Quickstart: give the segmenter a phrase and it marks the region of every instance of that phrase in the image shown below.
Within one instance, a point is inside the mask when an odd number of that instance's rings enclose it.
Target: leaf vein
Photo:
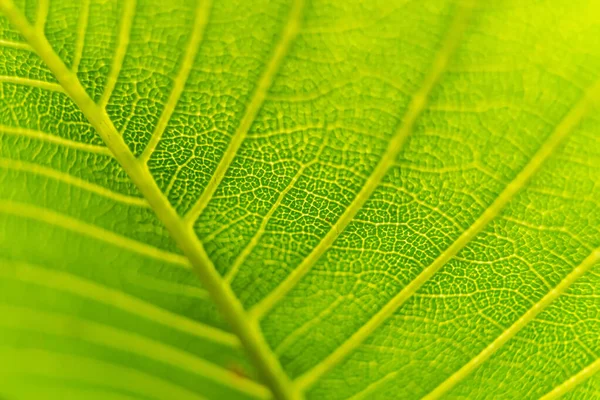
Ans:
[[[73,149],[112,157],[113,155],[107,147],[103,146],[93,145],[66,139],[62,138],[58,136],[35,130],[25,128],[0,125],[0,134],[7,134],[27,137],[44,141]]]
[[[51,210],[27,204],[4,200],[0,200],[0,213],[19,216],[20,217],[34,220],[58,227],[101,241],[108,243],[114,246],[152,258],[187,268],[189,268],[189,262],[184,256],[166,251],[155,247],[129,238],[99,227]]]
[[[15,49],[32,51],[33,49],[26,43],[12,41],[10,40],[0,39],[0,46],[2,46]]]
[[[293,188],[298,180],[306,170],[308,168],[315,164],[319,156],[324,149],[324,146],[321,147],[313,159],[301,166],[285,188],[280,192],[276,200],[263,218],[256,232],[248,243],[236,258],[233,263],[232,266],[225,276],[225,280],[230,283],[232,282],[241,266],[252,251],[258,244],[259,240],[266,231],[266,226],[277,209],[282,203],[284,198]]]
[[[234,335],[216,328],[193,320],[164,309],[121,291],[102,285],[98,283],[69,273],[41,267],[27,263],[20,262],[16,263],[13,262],[11,268],[3,268],[0,272],[0,276],[7,276],[21,281],[62,291],[100,303],[120,309],[143,318],[188,334],[215,342],[230,347],[240,347],[239,339]],[[9,260],[4,260],[4,265],[10,265]]]
[[[142,163],[134,156],[108,116],[103,106],[95,103],[89,96],[74,73],[70,71],[52,48],[47,39],[39,34],[28,22],[11,0],[0,1],[0,8],[10,21],[22,34],[44,61],[74,102],[78,106],[142,194],[148,201],[157,216],[161,220],[183,252],[226,320],[230,323],[232,330],[236,333],[251,359],[260,371],[276,398],[281,399],[299,399],[303,397],[295,389],[268,345],[259,327],[248,320],[246,311],[229,286],[225,284],[189,224],[181,218],[157,185],[146,165]]]
[[[38,6],[36,14],[35,27],[42,34],[44,31],[49,11],[49,0],[39,0]]]
[[[102,360],[70,354],[66,354],[37,349],[12,349],[6,350],[0,346],[0,355],[3,360],[11,360],[10,370],[0,368],[0,372],[5,376],[29,374],[34,381],[40,377],[62,378],[71,381],[90,383],[116,389],[122,389],[139,394],[144,398],[154,398],[159,395],[165,398],[175,398],[183,400],[204,400],[206,399],[178,385],[138,370]],[[56,366],[61,364],[62,368],[57,370]]]
[[[422,399],[425,400],[431,400],[438,399],[447,393],[470,374],[474,370],[486,361],[506,343],[520,331],[539,314],[544,310],[572,285],[576,280],[590,270],[600,259],[600,248],[597,248],[576,267],[555,287],[551,290],[521,316],[518,320],[505,330],[491,343],[456,372],[449,377]]]
[[[325,252],[329,249],[340,234],[346,228],[379,185],[390,168],[394,166],[395,161],[403,146],[413,129],[415,122],[425,108],[429,94],[447,67],[450,58],[453,53],[466,26],[470,7],[460,7],[441,47],[434,59],[431,70],[424,80],[420,88],[413,97],[401,122],[394,133],[386,150],[375,168],[353,200],[319,243],[303,261],[268,295],[255,305],[249,311],[253,317],[260,319],[280,301],[300,280],[315,264]]]
[[[267,96],[268,91],[290,48],[299,31],[305,5],[303,0],[294,0],[287,22],[280,39],[259,81],[240,123],[208,184],[198,199],[185,216],[185,220],[191,225],[194,223],[209,202],[231,164],[240,147],[257,116]]]
[[[73,60],[72,71],[77,74],[79,66],[81,60],[84,47],[87,27],[89,18],[90,0],[82,0],[81,5],[81,9],[78,23],[77,32],[77,37],[74,56]]]
[[[0,76],[0,83],[8,83],[31,87],[57,92],[64,93],[64,89],[58,84],[39,80],[22,77],[14,76]]]
[[[167,126],[184,89],[198,51],[204,35],[204,31],[208,21],[211,5],[211,1],[206,0],[198,2],[192,33],[189,41],[187,45],[181,67],[174,81],[174,85],[158,122],[153,132],[150,140],[140,157],[140,161],[146,163],[151,156],[159,142]]]
[[[106,85],[100,98],[99,105],[103,108],[105,108],[109,100],[116,85],[118,77],[120,73],[129,43],[131,29],[135,13],[136,0],[125,0],[123,13],[119,27],[119,31],[115,53],[113,57],[113,61],[106,81]]]
[[[593,101],[600,96],[600,81],[587,91],[579,102],[577,102],[565,116],[531,159],[511,182],[504,189],[496,199],[467,230],[462,233],[456,240],[413,280],[397,294],[378,312],[320,364],[302,375],[294,382],[301,388],[309,387],[321,376],[331,369],[357,347],[376,329],[403,304],[448,261],[462,249],[493,219],[497,216],[517,193],[521,191],[549,157],[553,154],[592,106]]]
[[[0,168],[10,169],[10,170],[26,172],[42,176],[91,192],[120,203],[140,207],[148,207],[148,203],[144,198],[131,196],[116,192],[99,185],[87,181],[63,172],[37,164],[4,158],[0,158]]]
[[[540,398],[540,400],[554,400],[559,398],[563,396],[574,389],[579,385],[583,383],[594,375],[600,372],[600,359],[596,359],[593,363],[589,365],[567,380]]]
[[[8,318],[0,318],[0,324],[10,327],[64,337],[70,337],[86,341],[158,361],[190,372],[218,382],[235,390],[262,398],[268,398],[268,391],[261,385],[249,379],[240,377],[232,372],[188,352],[143,336],[139,334],[125,331],[115,327],[88,320],[56,313],[44,312],[19,306],[0,305],[3,316],[18,315],[18,319],[12,321]]]

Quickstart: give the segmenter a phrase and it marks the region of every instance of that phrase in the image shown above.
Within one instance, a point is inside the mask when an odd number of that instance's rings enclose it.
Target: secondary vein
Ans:
[[[473,239],[490,221],[496,217],[521,189],[523,189],[533,176],[541,167],[544,162],[551,156],[588,111],[594,100],[600,96],[600,81],[587,91],[579,102],[574,105],[527,164],[505,188],[496,199],[467,230],[462,233],[458,238],[412,281],[408,284],[365,324],[322,362],[298,378],[295,383],[302,388],[309,387],[320,377],[336,365],[361,343],[390,316],[400,307],[426,282],[444,265]]]
[[[130,39],[130,32],[135,12],[136,0],[125,0],[123,5],[124,9],[120,24],[116,50],[114,55],[112,64],[106,81],[106,85],[104,89],[99,102],[102,107],[105,107],[109,100],[116,85],[117,80],[121,70]]]
[[[82,56],[85,43],[85,38],[88,24],[89,20],[90,4],[90,0],[82,0],[77,30],[77,36],[75,49],[75,53],[73,58],[72,69],[73,73],[77,73]]]
[[[594,375],[600,372],[600,359],[596,359],[593,363],[589,365],[567,380],[540,398],[540,400],[554,400],[559,398],[563,396],[570,391],[571,391],[576,387],[581,384]]]
[[[26,263],[15,263],[3,259],[3,264],[8,266],[0,271],[0,276],[8,275],[21,281],[36,285],[50,288],[88,299],[109,306],[117,308],[170,328],[223,345],[231,347],[240,347],[239,339],[232,334],[174,313],[121,291],[102,285],[98,283],[69,273],[41,267]]]
[[[22,50],[26,50],[30,51],[32,50],[30,46],[28,44],[19,42],[12,41],[10,40],[0,39],[0,47],[5,47]]]
[[[10,371],[0,370],[2,377],[13,377],[17,375],[41,378],[50,378],[66,384],[80,382],[91,384],[100,389],[114,389],[109,391],[112,400],[115,390],[132,393],[136,399],[145,398],[174,398],[178,400],[206,400],[205,398],[177,384],[164,380],[157,376],[111,362],[75,355],[67,355],[63,353],[37,349],[8,349],[0,345],[0,356],[4,360],[11,360]],[[56,398],[47,392],[55,385],[43,387],[43,398]],[[64,391],[60,390],[61,396],[57,398],[64,398]],[[41,392],[33,391],[37,396]],[[61,364],[61,368],[55,367]],[[86,395],[90,393],[88,388]]]
[[[254,318],[260,319],[297,284],[304,275],[310,270],[344,230],[371,196],[394,163],[403,146],[413,129],[416,121],[425,108],[431,91],[447,67],[448,61],[455,50],[466,26],[470,11],[470,7],[461,7],[457,12],[456,16],[448,31],[445,39],[433,62],[430,72],[425,78],[420,88],[413,97],[403,118],[382,157],[364,185],[350,204],[320,242],[302,262],[268,295],[259,302],[249,311]]]
[[[49,178],[66,184],[75,187],[88,191],[120,203],[138,207],[146,207],[149,205],[144,198],[127,195],[111,190],[103,186],[90,182],[69,174],[50,168],[38,164],[26,162],[18,160],[9,159],[0,157],[0,167],[11,170],[24,172]]]
[[[35,21],[35,28],[41,33],[43,33],[45,28],[47,18],[49,11],[49,0],[40,0],[38,4]]]
[[[438,399],[447,393],[471,373],[475,369],[486,361],[507,342],[512,338],[520,331],[540,313],[544,310],[563,293],[580,277],[592,268],[600,259],[600,248],[596,249],[585,259],[554,288],[550,291],[536,303],[514,323],[502,333],[484,349],[456,372],[444,381],[427,395],[422,400],[431,400]]]
[[[205,31],[208,19],[211,1],[206,0],[204,1],[199,1],[197,6],[195,19],[193,22],[193,28],[191,37],[188,43],[180,69],[174,81],[174,85],[160,118],[154,130],[150,140],[140,157],[141,162],[147,162],[158,144],[181,96],[188,78]]]
[[[295,0],[289,15],[287,23],[283,31],[281,38],[274,51],[274,53],[260,79],[250,102],[241,121],[208,184],[199,198],[186,215],[185,219],[190,225],[194,223],[209,202],[220,183],[238,151],[266,98],[267,93],[285,57],[288,52],[292,42],[296,37],[299,31],[304,8],[304,0]]]
[[[240,268],[256,246],[258,245],[259,241],[266,231],[266,227],[279,206],[282,204],[285,197],[293,188],[305,171],[317,162],[319,156],[325,147],[321,145],[321,147],[315,156],[311,161],[306,163],[301,166],[284,189],[280,193],[275,201],[269,210],[264,216],[256,232],[245,247],[235,259],[225,276],[225,280],[230,283],[234,280]]]
[[[284,400],[301,399],[302,395],[297,392],[269,347],[258,325],[248,320],[246,312],[230,287],[223,281],[188,222],[181,219],[158,186],[147,167],[134,156],[106,113],[103,104],[98,105],[89,96],[75,75],[66,66],[53,49],[45,36],[39,34],[10,0],[0,1],[0,9],[45,62],[70,97],[81,110],[133,182],[141,192],[187,258],[225,319],[229,323],[276,398]]]
[[[43,208],[28,204],[5,200],[0,200],[0,213],[11,215],[15,215],[20,217],[34,220],[59,227],[91,238],[105,242],[117,247],[155,259],[184,267],[189,268],[189,261],[182,255],[166,251],[150,245],[132,239],[116,233],[46,208]]]
[[[0,134],[20,136],[27,137],[51,143],[73,149],[97,154],[105,156],[112,156],[112,154],[108,148],[104,146],[94,145],[67,139],[41,131],[19,127],[14,127],[0,124]],[[58,85],[62,89],[63,88]]]
[[[0,319],[0,325],[10,327],[62,337],[67,337],[81,340],[154,360],[179,368],[220,383],[235,390],[262,398],[268,398],[268,392],[266,388],[249,379],[241,377],[219,366],[186,351],[141,335],[87,319],[51,312],[41,311],[19,306],[0,305],[0,309],[4,318]],[[16,314],[18,318],[9,318]]]
[[[51,82],[47,82],[39,80],[22,77],[14,76],[0,76],[0,83],[4,82],[9,83],[37,88],[57,92],[64,93],[64,89],[58,84]]]

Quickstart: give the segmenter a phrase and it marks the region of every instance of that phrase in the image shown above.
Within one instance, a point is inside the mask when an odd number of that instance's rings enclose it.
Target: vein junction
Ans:
[[[117,159],[146,198],[141,205],[149,204],[167,227],[184,252],[219,307],[246,348],[278,398],[287,399],[297,398],[362,343],[491,221],[502,212],[503,208],[527,185],[531,178],[554,152],[589,109],[591,99],[598,97],[598,87],[592,88],[581,102],[572,109],[525,167],[478,219],[411,282],[365,324],[321,363],[291,383],[263,337],[257,322],[291,291],[305,274],[316,264],[371,196],[395,161],[427,103],[430,92],[444,72],[466,26],[471,7],[461,8],[421,87],[413,97],[404,116],[382,158],[355,198],[324,238],[288,277],[270,294],[250,310],[250,319],[229,286],[218,274],[192,229],[193,223],[209,201],[245,137],[263,102],[276,73],[298,30],[302,12],[302,2],[296,2],[292,10],[289,22],[276,49],[228,149],[209,185],[189,214],[180,218],[158,187],[145,164],[159,142],[184,86],[201,39],[207,11],[198,7],[197,20],[182,68],[177,77],[175,86],[149,144],[140,159],[136,159],[115,129],[104,108],[116,81],[127,46],[135,2],[128,1],[122,25],[118,52],[107,90],[98,105],[89,98],[73,73],[67,70],[44,37],[40,35],[40,27],[31,26],[9,1],[0,6],[28,40],[31,46],[45,61],[58,78],[61,85],[22,81],[12,83],[33,85],[56,91],[65,91],[82,110]],[[427,398],[437,398],[447,392],[518,332],[596,262],[600,253],[596,251],[482,352],[433,391]],[[43,220],[44,210],[3,202],[0,207],[13,213]],[[115,195],[70,177],[57,174],[50,170],[36,169],[37,173],[87,188],[109,197]],[[92,235],[108,237],[106,232],[94,231],[72,220],[60,222],[60,216],[46,215],[45,219],[57,224],[77,226]],[[13,169],[32,170],[28,164],[14,164]],[[237,264],[227,279],[231,281],[237,270]],[[257,241],[264,228],[264,221],[253,243]],[[104,152],[103,147],[88,150]],[[240,265],[249,250],[242,253]],[[24,134],[39,135],[34,132],[19,132]],[[122,198],[121,201],[140,201]],[[111,241],[121,240],[110,236]]]
[[[81,110],[139,190],[180,247],[225,318],[229,323],[276,398],[283,399],[298,399],[302,397],[292,386],[277,359],[271,351],[257,325],[249,321],[246,312],[229,286],[223,281],[188,223],[181,219],[158,187],[145,164],[136,158],[130,150],[106,113],[104,106],[109,95],[105,95],[100,105],[96,104],[88,95],[76,76],[63,62],[52,48],[46,37],[36,27],[32,26],[12,1],[0,1],[0,8],[8,18],[47,65],[65,91]]]
[[[527,184],[547,159],[551,156],[590,109],[593,104],[600,95],[600,82],[592,86],[581,99],[562,120],[529,162],[515,178],[505,188],[496,199],[467,230],[462,233],[458,238],[412,281],[397,294],[380,310],[376,313],[359,329],[332,353],[316,366],[299,377],[294,383],[300,387],[305,389],[311,386],[323,375],[329,371],[355,349],[380,326],[438,271],[453,257],[462,249],[491,221],[500,214],[504,208]],[[592,257],[597,256],[596,251]]]
[[[449,377],[431,392],[422,399],[427,400],[439,399],[447,393],[458,384],[479,366],[487,360],[507,342],[512,338],[562,294],[579,278],[591,269],[600,259],[600,248],[596,249],[585,259],[554,288],[552,289],[536,303],[514,323],[478,354],[456,372]]]

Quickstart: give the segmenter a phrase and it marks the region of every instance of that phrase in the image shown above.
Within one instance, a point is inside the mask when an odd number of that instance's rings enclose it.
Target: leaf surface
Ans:
[[[417,398],[522,399],[552,398],[591,399],[600,396],[600,263],[600,29],[598,4],[590,0],[498,1],[206,1],[0,1],[0,310],[1,396],[9,398],[222,399],[382,399]]]

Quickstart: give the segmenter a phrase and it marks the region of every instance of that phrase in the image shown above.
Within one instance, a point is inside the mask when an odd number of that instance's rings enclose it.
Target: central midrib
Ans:
[[[289,400],[302,398],[301,394],[295,391],[279,362],[270,349],[257,324],[250,321],[243,307],[231,289],[221,278],[189,224],[185,223],[170,204],[155,182],[146,166],[136,159],[116,129],[105,111],[90,98],[76,76],[66,66],[52,48],[47,39],[36,31],[10,0],[3,0],[0,4],[0,8],[12,23],[17,28],[56,77],[60,84],[96,130],[130,178],[146,199],[157,216],[166,227],[191,264],[217,306],[240,340],[252,360],[260,372],[276,398]]]

